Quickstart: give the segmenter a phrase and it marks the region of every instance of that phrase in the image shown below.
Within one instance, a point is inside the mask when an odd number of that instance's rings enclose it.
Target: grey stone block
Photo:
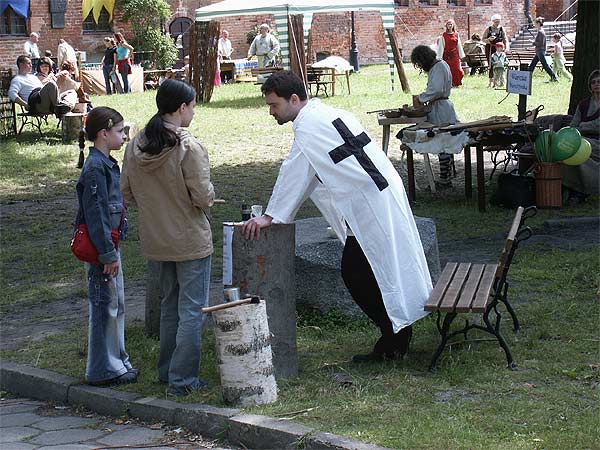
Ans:
[[[28,441],[39,445],[49,446],[65,444],[75,444],[84,441],[96,439],[105,434],[105,431],[89,429],[70,429],[67,433],[63,430],[45,432]]]
[[[46,370],[24,365],[18,364],[8,361],[2,361],[0,367],[0,386],[2,389],[12,393],[35,399],[56,401],[66,403],[68,396],[68,391],[69,387],[78,383],[77,379]]]
[[[12,443],[8,443],[2,444],[2,450],[31,450],[37,447],[31,444],[24,443],[20,442],[14,442]]]
[[[145,398],[138,399],[129,404],[128,413],[132,417],[151,422],[156,422],[158,421],[170,424],[175,424],[174,420],[176,412],[179,408],[179,404],[173,401],[158,399],[155,397],[147,397]]]
[[[0,442],[4,447],[4,443],[15,442],[26,439],[30,437],[35,436],[41,432],[33,428],[27,427],[6,427],[2,429],[2,433],[0,433]]]
[[[124,445],[122,446],[146,445],[151,444],[164,437],[164,432],[161,430],[156,430],[140,427],[133,427],[114,432],[99,439],[96,441],[105,445],[111,446]]]
[[[132,393],[119,391],[111,389],[84,385],[72,386],[69,391],[68,400],[68,404],[84,406],[100,414],[118,417],[126,415],[129,407],[131,403],[140,398],[140,395]]]
[[[49,446],[37,447],[36,450],[92,450],[97,449],[97,445],[86,445],[78,443],[79,444],[64,444],[53,446],[55,445]]]
[[[32,412],[36,410],[45,403],[32,401],[22,404],[14,404],[0,407],[0,416],[11,414],[20,413]]]
[[[312,449],[319,450],[389,450],[387,448],[359,441],[349,438],[329,433],[319,432],[307,437],[304,442],[305,446],[304,448],[308,450]]]
[[[64,416],[60,417],[54,417],[46,418],[31,426],[46,431],[59,430],[63,430],[71,428],[78,428],[87,427],[98,423],[98,420],[74,416]]]
[[[31,425],[37,422],[44,420],[45,418],[36,414],[28,412],[22,413],[8,414],[0,416],[0,427],[5,428],[3,427],[27,426]]]
[[[327,229],[328,225],[324,218],[319,217],[300,220],[296,221],[296,290],[297,304],[307,306],[318,310],[324,313],[335,310],[352,317],[364,317],[363,313],[350,296],[341,277],[340,264],[344,245],[336,238],[329,235]],[[429,218],[414,217],[424,250],[432,280],[434,285],[441,273],[435,222]]]
[[[202,404],[196,404],[184,405],[182,404],[176,412],[174,420],[177,424],[185,427],[191,431],[212,438],[222,438],[229,426],[228,419],[240,413],[240,410],[229,408],[218,408],[213,406]]]
[[[273,449],[302,448],[304,441],[312,434],[316,432],[313,429],[293,422],[283,421],[260,415],[240,414],[229,419],[229,426],[227,438],[232,444],[239,443],[246,447],[256,449]]]

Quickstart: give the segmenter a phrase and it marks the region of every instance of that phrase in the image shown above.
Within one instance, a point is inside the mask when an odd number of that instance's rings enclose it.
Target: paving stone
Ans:
[[[39,447],[35,450],[90,450],[95,449],[98,447],[94,445],[74,444],[61,444],[63,445],[51,446],[47,446]]]
[[[97,441],[105,445],[131,445],[148,444],[164,437],[164,432],[161,430],[155,430],[138,427],[133,427],[128,429],[114,432],[99,439]]]
[[[19,442],[15,442],[13,443],[6,443],[2,444],[1,449],[4,450],[31,450],[37,447],[35,445]]]
[[[77,442],[95,439],[105,434],[105,432],[100,430],[82,429],[70,429],[67,433],[63,430],[45,432],[30,440],[31,443],[40,445],[51,446],[55,445],[77,443]]]
[[[43,418],[43,420],[35,424],[35,428],[47,431],[68,429],[69,428],[81,428],[96,424],[100,421],[98,420],[73,416],[65,416],[61,417],[55,417]]]
[[[4,427],[27,426],[39,422],[45,419],[44,417],[30,412],[24,413],[7,414],[0,416],[0,427]]]
[[[5,427],[0,434],[0,443],[16,442],[20,440],[35,436],[41,432],[33,428],[27,427]]]
[[[4,415],[17,413],[28,412],[32,412],[39,408],[44,403],[36,402],[27,402],[29,403],[18,404],[14,404],[0,407],[0,415]]]

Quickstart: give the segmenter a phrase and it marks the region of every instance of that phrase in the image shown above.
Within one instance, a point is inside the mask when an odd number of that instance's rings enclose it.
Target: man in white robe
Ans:
[[[243,230],[247,239],[259,239],[261,229],[275,223],[290,223],[304,200],[310,196],[345,246],[342,261],[342,277],[354,300],[380,329],[382,335],[370,354],[354,356],[355,361],[392,359],[407,353],[412,333],[411,324],[426,315],[423,307],[432,289],[432,285],[424,253],[415,222],[400,177],[387,157],[369,137],[359,122],[350,113],[323,105],[317,98],[309,101],[303,81],[291,71],[281,71],[270,76],[262,87],[270,113],[280,125],[293,120],[294,144],[282,166],[265,214],[245,223]]]
[[[259,68],[269,67],[267,66],[275,65],[276,59],[280,49],[279,41],[270,33],[270,27],[266,24],[262,24],[259,29],[259,33],[253,41],[248,51],[248,59],[255,55],[257,56]]]

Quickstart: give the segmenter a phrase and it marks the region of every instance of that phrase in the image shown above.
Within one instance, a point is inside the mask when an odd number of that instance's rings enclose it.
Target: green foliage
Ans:
[[[158,68],[163,69],[172,66],[177,59],[178,53],[172,38],[161,31],[161,22],[168,20],[171,14],[170,7],[166,0],[119,0],[118,7],[123,13],[123,20],[131,25],[135,36],[132,43],[137,51],[156,51],[156,60]]]

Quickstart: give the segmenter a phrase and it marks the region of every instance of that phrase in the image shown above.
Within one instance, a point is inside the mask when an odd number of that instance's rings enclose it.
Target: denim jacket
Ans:
[[[117,261],[117,252],[111,238],[111,229],[118,229],[121,224],[122,214],[124,219],[120,237],[124,238],[126,233],[126,220],[123,212],[124,208],[122,196],[120,190],[120,170],[116,160],[106,156],[96,148],[90,147],[89,153],[76,186],[79,204],[77,222],[86,224],[92,242],[98,251],[98,260],[103,264],[109,264]]]

